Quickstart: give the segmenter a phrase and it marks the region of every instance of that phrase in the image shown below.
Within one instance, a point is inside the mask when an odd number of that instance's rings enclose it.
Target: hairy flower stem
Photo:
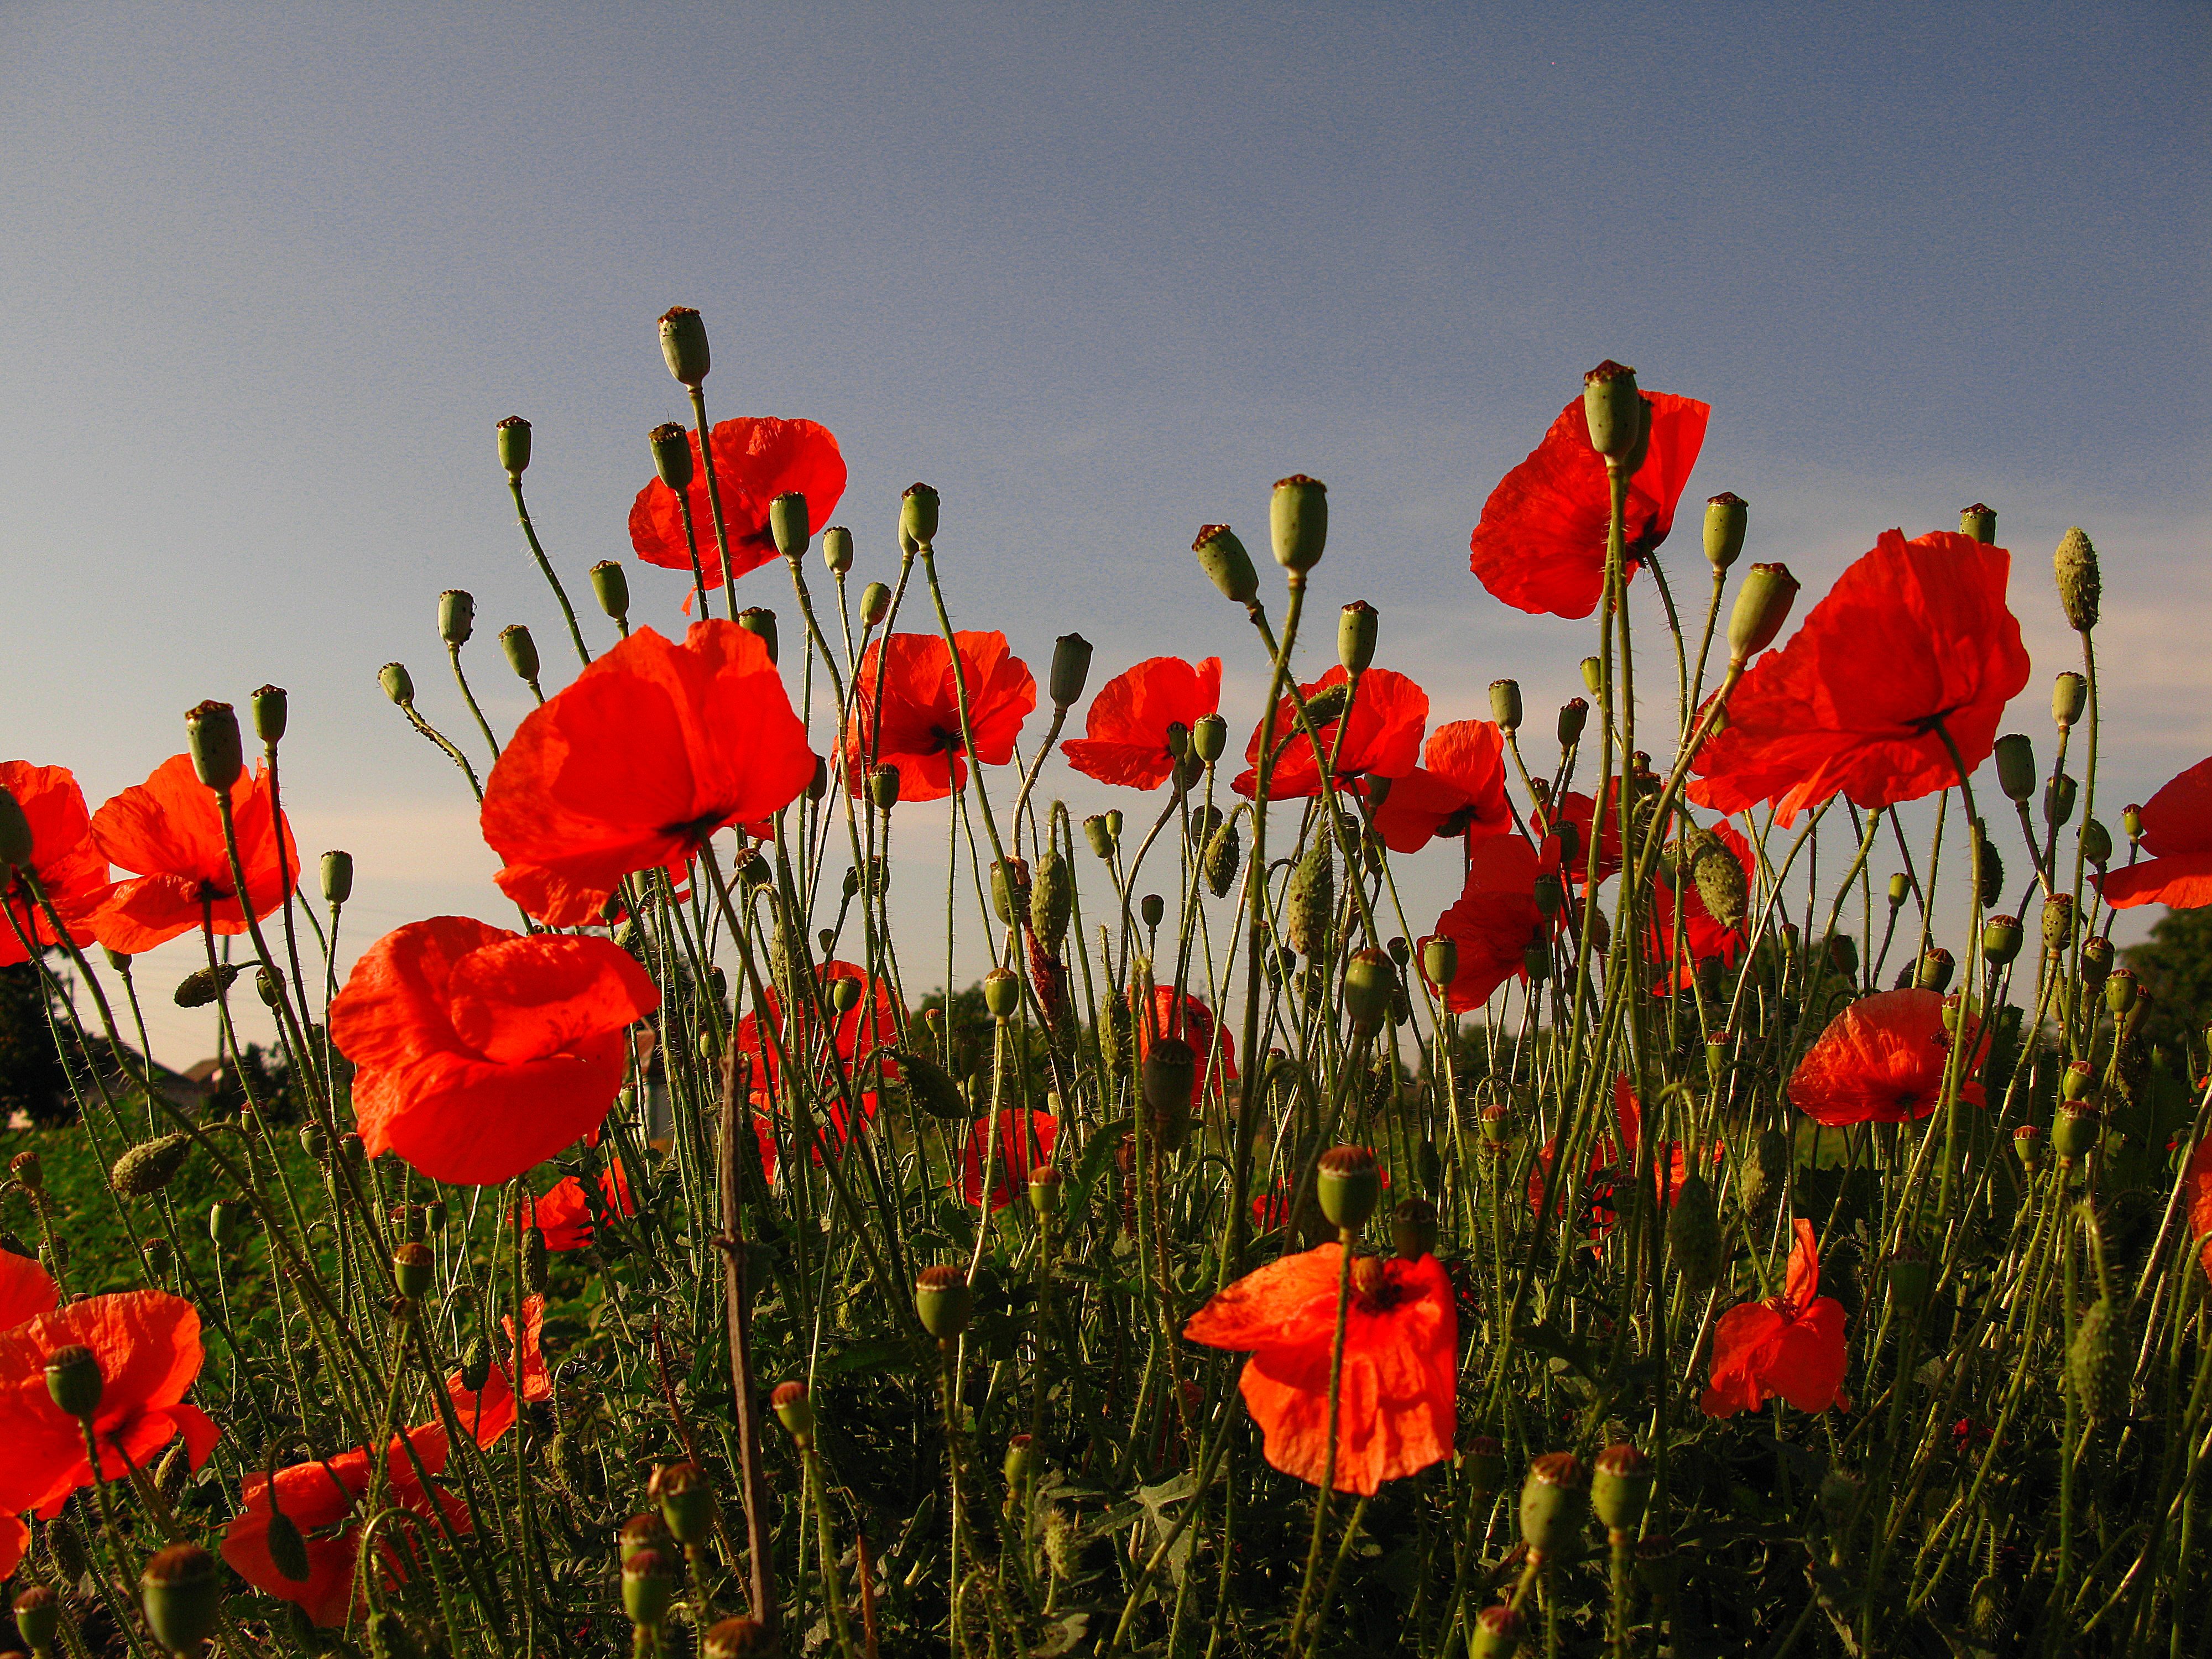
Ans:
[[[702,384],[690,386],[690,394],[721,571],[728,617],[734,620],[738,614],[734,586],[735,576],[707,414]]]
[[[520,473],[509,473],[508,483],[519,522],[531,551],[558,603],[580,664],[588,666],[592,659],[582,639],[576,615],[559,578],[543,548],[526,506]]]
[[[1322,1477],[1316,1489],[1312,1528],[1298,1602],[1291,1628],[1289,1651],[1298,1652],[1320,1564],[1330,1498],[1334,1486],[1340,1439],[1339,1414],[1342,1368],[1346,1332],[1354,1234],[1349,1228],[1339,1229],[1340,1263],[1327,1403],[1328,1430]]]

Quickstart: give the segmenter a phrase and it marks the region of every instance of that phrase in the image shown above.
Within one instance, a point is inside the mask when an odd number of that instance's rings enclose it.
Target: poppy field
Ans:
[[[1601,362],[1490,494],[1468,542],[1473,577],[1583,658],[1587,695],[1540,713],[1500,678],[1483,708],[1443,708],[1387,659],[1377,611],[1328,594],[1328,490],[1304,474],[1274,483],[1264,525],[1200,526],[1181,604],[1216,608],[1222,656],[1104,663],[1073,632],[1034,665],[987,626],[991,580],[962,563],[957,507],[917,483],[896,502],[848,502],[838,440],[811,420],[711,416],[706,325],[678,307],[659,338],[694,419],[651,432],[625,561],[566,572],[529,512],[530,423],[500,422],[495,458],[560,629],[506,628],[486,653],[467,592],[437,600],[451,692],[386,665],[381,693],[478,815],[501,870],[475,915],[414,919],[341,963],[354,860],[295,844],[283,794],[284,692],[190,710],[179,751],[94,811],[62,757],[0,761],[0,962],[37,974],[77,1122],[16,1136],[0,1198],[0,1559],[17,1648],[34,1655],[784,1656],[2202,1655],[2212,1650],[2212,1068],[2201,1033],[2153,1042],[2154,994],[2115,954],[2118,910],[2212,903],[2212,758],[2124,807],[2099,793],[2100,558],[2084,531],[2017,562],[1979,502],[1950,531],[1881,529],[1825,594],[1804,594],[1739,496],[1688,497],[1711,410]],[[144,998],[202,1011],[243,1098],[183,1100],[146,1055]],[[892,826],[949,849],[946,886],[918,908]],[[501,662],[532,710],[498,732],[471,684]],[[2062,614],[2077,651],[2032,665],[2018,616]],[[240,1066],[246,999],[275,1023],[276,1073]],[[207,965],[157,986],[132,958],[179,939]],[[1267,688],[1252,708],[1224,708],[1224,659],[1237,653]],[[1401,901],[1413,860],[1457,890],[1439,915]],[[684,608],[680,633],[632,619],[632,581]],[[1121,804],[1079,818],[1055,791],[1073,775]],[[898,524],[867,559],[838,510]]]

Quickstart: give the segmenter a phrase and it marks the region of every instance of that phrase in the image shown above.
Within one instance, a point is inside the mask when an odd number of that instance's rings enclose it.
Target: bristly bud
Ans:
[[[2017,804],[2033,798],[2038,780],[2031,739],[2024,734],[2009,733],[1997,738],[1992,750],[2001,788],[2007,798]]]
[[[104,1390],[104,1377],[98,1358],[88,1346],[71,1345],[57,1349],[48,1356],[44,1368],[46,1388],[54,1405],[65,1415],[76,1419],[90,1419],[97,1413]]]
[[[61,1609],[60,1597],[46,1585],[33,1583],[16,1596],[12,1605],[18,1634],[40,1659],[46,1659],[58,1634]]]
[[[689,433],[683,425],[671,422],[653,428],[647,437],[658,477],[666,486],[681,496],[690,488],[695,471],[693,450]]]
[[[1341,1146],[1332,1148],[1321,1158],[1316,1181],[1316,1197],[1324,1217],[1343,1234],[1356,1234],[1373,1212],[1382,1192],[1380,1173],[1373,1152],[1365,1146]]]
[[[289,714],[288,694],[283,688],[265,684],[251,694],[251,709],[256,735],[264,746],[272,749],[281,743],[287,728]]]
[[[1586,1476],[1581,1462],[1570,1453],[1556,1452],[1539,1456],[1532,1463],[1520,1497],[1520,1521],[1522,1535],[1533,1557],[1557,1555],[1571,1547],[1580,1534],[1588,1498]]]
[[[131,1147],[118,1158],[111,1171],[110,1182],[118,1193],[130,1197],[149,1196],[166,1188],[181,1167],[193,1143],[191,1135],[182,1132],[162,1136]]]
[[[790,491],[774,496],[769,505],[769,526],[775,547],[787,560],[796,561],[804,555],[811,543],[812,532],[807,500],[802,492]]]
[[[2123,1345],[2116,1340],[2120,1316],[2109,1298],[2100,1297],[2077,1322],[2074,1340],[2067,1356],[2068,1377],[2084,1410],[2094,1417],[2107,1418],[2121,1415],[2125,1410],[2130,1372],[2124,1353],[2133,1353],[2132,1345]]]
[[[185,714],[188,744],[197,775],[204,784],[220,793],[228,793],[243,772],[242,739],[234,708],[229,704],[210,700],[198,705]]]
[[[1238,604],[1250,605],[1257,596],[1258,580],[1255,568],[1243,544],[1225,523],[1201,526],[1192,545],[1203,571],[1225,597]]]
[[[1339,660],[1349,676],[1363,673],[1371,665],[1376,647],[1379,627],[1379,612],[1365,600],[1358,600],[1341,607],[1338,635]]]
[[[1241,867],[1241,836],[1234,818],[1224,821],[1207,839],[1202,854],[1202,873],[1210,891],[1218,898],[1225,897],[1233,887]]]
[[[633,1516],[618,1530],[617,1540],[620,1559],[625,1565],[640,1553],[653,1551],[673,1556],[675,1541],[665,1522],[657,1513],[641,1512]]]
[[[1702,1175],[1692,1174],[1686,1179],[1667,1218],[1668,1248],[1688,1288],[1700,1296],[1713,1285],[1723,1260],[1724,1236],[1711,1188]]]
[[[1270,500],[1270,523],[1273,550],[1277,562],[1286,570],[1301,574],[1310,570],[1322,557],[1328,527],[1328,505],[1325,484],[1302,473],[1276,481]]]
[[[1615,1536],[1632,1533],[1640,1523],[1653,1485],[1653,1472],[1649,1460],[1632,1444],[1617,1443],[1599,1453],[1593,1464],[1590,1493],[1592,1505],[1601,1522]]]
[[[1438,1234],[1438,1218],[1435,1204],[1424,1197],[1409,1197],[1395,1206],[1391,1218],[1394,1251],[1400,1259],[1412,1261],[1433,1254]]]
[[[501,649],[514,672],[525,683],[534,686],[538,679],[542,666],[534,640],[526,625],[516,623],[503,629],[498,637]]]
[[[549,1275],[548,1245],[543,1228],[534,1225],[524,1229],[521,1238],[521,1271],[526,1289],[532,1294],[543,1294],[547,1286]]]
[[[2084,676],[2077,672],[2068,672],[2058,674],[2054,682],[2052,699],[2053,720],[2063,733],[2079,720],[2086,710],[2087,697],[2087,683]]]
[[[472,594],[465,590],[445,590],[439,597],[438,629],[441,641],[451,647],[459,648],[472,637],[474,615]]]
[[[854,558],[854,544],[852,533],[848,527],[833,526],[822,532],[821,550],[824,563],[833,574],[842,577],[850,570]]]
[[[678,1544],[688,1546],[702,1543],[712,1534],[715,1510],[712,1490],[705,1473],[692,1462],[680,1462],[658,1468],[649,1482],[648,1494],[658,1503],[670,1534]]]
[[[1642,400],[1633,369],[1608,359],[1585,374],[1583,384],[1584,410],[1591,447],[1599,454],[1614,460],[1626,460],[1644,439]]]
[[[1995,543],[1996,518],[1995,510],[1984,503],[1977,502],[1960,510],[1960,532],[1979,543],[1990,545]]]
[[[1092,646],[1077,632],[1056,639],[1048,679],[1049,695],[1056,708],[1063,710],[1079,700],[1083,694],[1092,655]]]
[[[2054,574],[2062,606],[2069,623],[2077,632],[2087,633],[2094,628],[2100,617],[2101,584],[2098,555],[2087,535],[2077,526],[2069,528],[2054,553]]]
[[[1562,750],[1573,747],[1579,741],[1586,724],[1589,707],[1586,700],[1577,697],[1570,700],[1562,705],[1558,717],[1557,733],[1559,744]]]
[[[1579,672],[1587,690],[1593,697],[1601,696],[1604,679],[1604,665],[1601,659],[1595,655],[1588,655],[1579,660]]]
[[[334,907],[343,906],[350,898],[354,875],[354,863],[350,853],[334,848],[323,854],[320,862],[320,889],[325,902]]]
[[[1072,864],[1054,848],[1049,848],[1040,857],[1030,890],[1028,908],[1030,927],[1048,951],[1056,954],[1067,930],[1073,912],[1075,881]]]
[[[688,389],[697,390],[711,369],[711,354],[702,318],[695,308],[679,306],[672,308],[659,318],[659,331],[664,357],[673,377]]]
[[[776,1659],[780,1648],[775,1633],[769,1626],[747,1618],[735,1617],[717,1621],[708,1632],[701,1650],[701,1659]]]
[[[276,1489],[273,1482],[268,1489],[270,1503],[270,1515],[265,1541],[270,1558],[283,1577],[292,1583],[305,1583],[312,1575],[312,1565],[302,1534],[297,1525],[276,1503]]]
[[[141,1577],[142,1604],[148,1625],[157,1641],[174,1654],[197,1654],[218,1626],[224,1598],[220,1572],[213,1556],[197,1544],[183,1543],[165,1547],[148,1561]]]
[[[1985,820],[1977,819],[1973,823],[1970,846],[1971,861],[1979,903],[1984,911],[1991,909],[2002,901],[2004,878],[2003,864]]]
[[[1449,935],[1437,933],[1423,943],[1421,956],[1423,972],[1431,986],[1440,994],[1449,987],[1456,977],[1458,954],[1456,941]]]
[[[941,1341],[956,1340],[967,1328],[973,1312],[973,1291],[959,1268],[945,1266],[925,1268],[917,1275],[915,1292],[916,1310],[927,1332]]]
[[[1704,525],[1704,550],[1715,571],[1723,572],[1731,568],[1740,556],[1745,542],[1747,527],[1747,503],[1731,491],[1709,498]]]
[[[1144,1056],[1141,1077],[1141,1094],[1154,1133],[1167,1152],[1180,1152],[1188,1140],[1193,1093],[1200,1073],[1197,1050],[1180,1036],[1168,1035],[1152,1042]]]
[[[1982,940],[1984,959],[1991,965],[2001,968],[2009,965],[2017,957],[2024,940],[2024,933],[2018,917],[2008,915],[1991,916],[1984,924]]]
[[[1390,994],[1395,985],[1395,974],[1386,951],[1370,948],[1356,952],[1343,969],[1342,1003],[1355,1036],[1375,1033],[1387,1016]]]
[[[1698,894],[1709,915],[1723,928],[1741,927],[1747,911],[1748,883],[1741,865],[1733,853],[1716,839],[1695,855],[1691,872]]]
[[[940,501],[938,491],[926,483],[918,482],[908,487],[902,495],[898,535],[902,554],[910,555],[922,547],[932,547],[939,524]]]
[[[622,1594],[625,1613],[635,1627],[658,1632],[665,1623],[677,1589],[679,1571],[674,1560],[654,1548],[646,1547],[627,1553],[622,1565]]]
[[[2060,771],[2045,785],[2043,804],[2045,820],[2053,828],[2062,827],[2070,820],[2078,798],[2078,786],[2071,775]]]
[[[1475,1618],[1474,1638],[1469,1648],[1471,1659],[1508,1659],[1520,1650],[1527,1631],[1527,1619],[1520,1610],[1509,1603],[1499,1603],[1484,1607]]]
[[[1310,836],[1305,850],[1293,872],[1285,893],[1284,938],[1291,948],[1310,959],[1321,954],[1326,945],[1334,908],[1334,878],[1329,836],[1317,833]]]
[[[608,560],[592,565],[587,574],[597,602],[606,617],[618,623],[626,620],[630,601],[625,568],[617,562]]]
[[[185,975],[173,992],[173,1001],[180,1008],[191,1009],[210,1006],[234,984],[241,969],[239,964],[225,963],[197,969]]]
[[[531,422],[517,414],[503,418],[495,426],[496,447],[499,465],[512,478],[519,478],[526,470],[531,462],[532,430]]]
[[[415,689],[408,671],[402,663],[392,662],[384,665],[379,672],[380,684],[391,702],[404,708],[410,707],[415,700]]]
[[[881,581],[870,582],[863,590],[860,604],[860,614],[866,628],[872,628],[882,625],[890,614],[892,599],[891,589]]]
[[[1739,590],[1729,625],[1729,641],[1732,664],[1741,665],[1771,644],[1786,622],[1800,585],[1784,565],[1779,563],[1754,563]]]
[[[810,1394],[805,1383],[796,1379],[781,1382],[771,1392],[770,1403],[786,1430],[803,1446],[811,1442],[814,1434],[815,1417]]]

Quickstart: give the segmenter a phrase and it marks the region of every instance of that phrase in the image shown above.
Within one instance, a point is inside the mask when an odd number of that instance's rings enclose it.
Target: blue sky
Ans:
[[[461,585],[478,599],[475,678],[503,727],[525,708],[489,638],[517,619],[560,661],[557,613],[520,550],[492,450],[492,422],[519,411],[537,423],[532,506],[564,572],[623,556],[649,426],[682,412],[652,326],[670,303],[699,306],[715,337],[714,412],[811,416],[841,435],[862,580],[889,569],[897,490],[919,477],[944,494],[943,562],[961,625],[1001,627],[1041,670],[1054,634],[1079,628],[1099,646],[1095,682],[1143,654],[1224,655],[1239,731],[1257,710],[1250,635],[1198,578],[1186,549],[1200,521],[1259,526],[1269,481],[1303,470],[1330,483],[1334,525],[1320,596],[1382,607],[1384,661],[1423,680],[1440,720],[1480,712],[1480,687],[1510,672],[1539,708],[1573,691],[1586,629],[1504,611],[1468,574],[1466,538],[1488,490],[1606,355],[1716,410],[1690,500],[1732,488],[1753,501],[1753,554],[1788,561],[1815,593],[1884,527],[1950,528],[1963,501],[1995,502],[2038,672],[2013,721],[2048,744],[2042,692],[2070,647],[2049,593],[2049,551],[2075,521],[2106,550],[2113,805],[2212,750],[2204,636],[2212,25],[2202,6],[933,6],[18,4],[0,11],[0,550],[12,625],[1,670],[9,755],[75,766],[95,804],[180,747],[182,709],[274,680],[293,693],[288,775],[304,847],[349,846],[362,866],[356,940],[440,909],[499,914],[460,782],[377,694],[377,665],[408,659],[435,720],[465,723],[436,658],[435,593]],[[679,580],[638,571],[639,616],[672,624]],[[209,1046],[198,1024],[164,1010],[156,1049],[180,1060]],[[791,608],[779,569],[747,579],[748,602]]]

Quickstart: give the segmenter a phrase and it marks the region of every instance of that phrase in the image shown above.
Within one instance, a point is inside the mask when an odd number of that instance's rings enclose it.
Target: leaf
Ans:
[[[879,1337],[863,1340],[842,1349],[823,1354],[815,1366],[817,1378],[836,1376],[857,1371],[891,1370],[908,1373],[917,1368],[917,1358],[913,1343],[906,1337]]]
[[[1196,1471],[1187,1470],[1164,1482],[1139,1488],[1137,1497],[1152,1523],[1156,1544],[1164,1543],[1174,1528],[1174,1519],[1164,1513],[1166,1505],[1188,1500],[1196,1490]],[[1180,1585],[1195,1541],[1195,1529],[1187,1526],[1167,1553],[1166,1564],[1176,1583]]]
[[[1055,1659],[1075,1651],[1088,1634],[1090,1614],[1086,1612],[1079,1612],[1058,1620],[1049,1626],[1042,1640],[1030,1650],[1033,1659]]]

